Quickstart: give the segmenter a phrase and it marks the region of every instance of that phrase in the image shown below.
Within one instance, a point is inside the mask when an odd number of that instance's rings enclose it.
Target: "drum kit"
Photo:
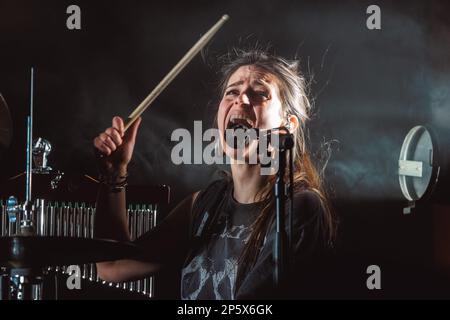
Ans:
[[[53,296],[45,295],[43,290],[46,279],[59,273],[67,273],[74,266],[82,266],[81,278],[132,292],[141,293],[149,297],[154,297],[154,283],[152,277],[123,283],[106,283],[97,277],[94,263],[129,258],[139,255],[140,250],[136,245],[112,240],[93,238],[95,207],[84,202],[96,202],[92,197],[98,188],[98,180],[84,174],[84,185],[80,187],[80,182],[64,179],[65,174],[48,166],[47,158],[52,148],[50,142],[42,138],[33,139],[34,68],[31,68],[30,97],[30,110],[27,118],[26,171],[7,180],[7,191],[0,189],[0,300],[40,300],[45,298],[54,299],[58,296],[56,290]],[[151,187],[129,187],[127,189],[127,200],[140,203],[140,205],[128,207],[127,213],[131,242],[156,226],[156,216],[158,205],[169,202],[169,190],[167,186]],[[223,15],[194,45],[170,71],[130,115],[125,124],[126,131],[186,66],[207,44],[230,17]],[[9,147],[12,137],[12,122],[8,107],[0,94],[0,156]],[[24,199],[10,194],[22,194],[25,189]],[[9,193],[9,198],[4,202],[5,193]]]
[[[25,192],[25,198],[23,202],[18,201],[17,196],[10,196],[5,203],[1,202],[1,231],[0,244],[1,290],[0,299],[9,300],[24,300],[33,299],[38,300],[43,298],[42,285],[46,275],[51,271],[63,271],[67,269],[63,266],[78,265],[87,265],[95,262],[108,261],[126,258],[131,258],[139,253],[139,248],[131,243],[125,243],[112,240],[98,239],[93,239],[93,221],[94,209],[83,205],[52,207],[45,199],[33,199],[32,187],[37,185],[32,183],[33,177],[46,176],[51,177],[49,188],[57,189],[63,173],[53,170],[47,164],[47,157],[51,149],[50,143],[44,139],[40,138],[33,140],[32,134],[33,94],[32,92],[30,106],[30,113],[27,124],[27,164],[26,173],[12,178],[10,182],[18,181],[25,175],[26,179]],[[0,147],[3,152],[10,146],[12,134],[12,121],[6,102],[0,94]],[[33,80],[34,76],[32,68],[31,79],[31,91],[33,91]],[[154,220],[146,222],[154,225]]]

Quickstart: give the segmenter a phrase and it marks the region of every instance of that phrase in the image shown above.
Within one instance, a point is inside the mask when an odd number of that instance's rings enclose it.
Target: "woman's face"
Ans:
[[[283,121],[282,113],[282,106],[279,94],[279,88],[275,76],[255,66],[250,65],[241,67],[234,72],[229,79],[221,101],[219,107],[217,118],[222,141],[221,142],[226,154],[234,158],[235,152],[224,141],[224,134],[226,129],[230,129],[237,124],[250,128],[269,129],[281,126]],[[247,146],[244,155],[247,159],[249,151],[256,150],[257,141],[253,141],[253,145]]]

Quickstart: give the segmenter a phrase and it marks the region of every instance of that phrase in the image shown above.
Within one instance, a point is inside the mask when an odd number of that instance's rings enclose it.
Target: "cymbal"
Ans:
[[[120,242],[112,240],[80,238],[39,236],[12,236],[10,237],[0,237],[0,266],[11,268],[26,268],[51,266],[74,265],[97,262],[118,260],[116,259],[131,258],[139,254],[139,250],[137,246],[131,243]]]
[[[12,122],[9,110],[7,105],[6,102],[0,92],[0,150],[8,148],[11,142],[12,136]]]

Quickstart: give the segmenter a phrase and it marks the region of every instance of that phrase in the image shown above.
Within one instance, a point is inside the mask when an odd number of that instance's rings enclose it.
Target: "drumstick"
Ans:
[[[230,17],[227,15],[223,15],[219,21],[206,33],[200,38],[197,42],[184,56],[161,81],[153,90],[140,104],[129,116],[125,125],[124,130],[126,131],[139,117],[150,105],[158,96],[195,56],[202,49]]]

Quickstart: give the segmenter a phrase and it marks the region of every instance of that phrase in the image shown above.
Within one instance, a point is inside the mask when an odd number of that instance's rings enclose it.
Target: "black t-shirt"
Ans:
[[[193,223],[191,232],[193,241],[197,240],[197,244],[183,266],[181,278],[181,299],[248,299],[281,297],[279,290],[275,290],[273,283],[273,274],[274,270],[273,253],[275,230],[275,221],[270,225],[256,263],[246,275],[237,292],[235,292],[235,283],[237,271],[237,262],[250,235],[251,225],[264,207],[264,203],[241,204],[236,202],[232,195],[232,182],[224,179],[214,182],[198,195],[193,208]],[[311,271],[305,266],[311,266],[313,258],[322,250],[323,246],[321,238],[322,230],[323,209],[316,193],[307,190],[297,191],[294,197],[293,230],[293,255],[288,276],[289,286],[283,286],[283,295],[289,297],[301,296],[295,293],[301,291],[297,286],[306,286],[304,274]],[[203,238],[206,228],[211,236],[207,238]],[[288,201],[286,208],[290,205]]]
[[[230,196],[230,192],[226,192],[224,204],[219,210],[217,219],[212,228],[212,233],[209,246],[205,246],[182,270],[182,299],[206,299],[227,300],[234,299],[234,287],[236,278],[237,266],[237,260],[244,246],[250,235],[250,226],[258,214],[260,209],[260,203],[246,204],[239,204]]]

